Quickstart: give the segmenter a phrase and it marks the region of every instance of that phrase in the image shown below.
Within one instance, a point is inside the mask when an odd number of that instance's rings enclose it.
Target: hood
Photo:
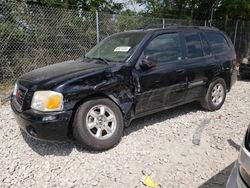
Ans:
[[[108,66],[103,63],[97,61],[97,60],[86,59],[80,58],[82,59],[73,60],[55,64],[36,69],[21,76],[18,82],[25,87],[29,89],[30,89],[36,85],[40,85],[47,82],[54,83],[51,85],[56,85],[63,81],[66,81],[72,78],[73,78],[96,71],[101,70],[103,70]]]

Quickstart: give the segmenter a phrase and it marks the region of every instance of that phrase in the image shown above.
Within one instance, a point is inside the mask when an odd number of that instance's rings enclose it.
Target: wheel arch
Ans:
[[[126,120],[128,115],[130,117],[132,109],[130,109],[128,111],[128,107],[126,106],[130,106],[132,108],[132,100],[129,105],[120,100],[116,95],[104,92],[99,92],[94,94],[86,96],[79,100],[74,106],[72,112],[72,114],[68,129],[68,133],[70,137],[72,137],[73,125],[74,120],[77,109],[85,102],[89,100],[92,100],[98,98],[106,98],[112,101],[120,110],[122,114],[125,121],[124,120],[124,125],[128,127],[129,121]]]
[[[224,80],[226,84],[226,90],[229,91],[230,91],[231,87],[230,89],[231,83],[231,81],[229,73],[225,72],[223,72],[219,74],[214,78],[217,79],[215,78],[220,78],[224,79]]]

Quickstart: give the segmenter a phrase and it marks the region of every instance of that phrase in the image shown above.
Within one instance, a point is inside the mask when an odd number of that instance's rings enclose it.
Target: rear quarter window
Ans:
[[[227,52],[229,48],[229,45],[227,41],[223,35],[222,33],[214,31],[205,31],[205,33],[210,44],[212,49],[212,53],[214,54],[218,54]]]

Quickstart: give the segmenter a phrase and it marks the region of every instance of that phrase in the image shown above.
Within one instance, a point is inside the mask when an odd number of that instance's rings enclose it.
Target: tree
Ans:
[[[159,17],[167,17],[164,15],[169,14],[169,10],[171,9],[171,5],[172,5],[170,0],[161,0],[157,1],[153,0],[136,0],[136,3],[138,3],[143,6],[145,6],[145,11],[143,11],[144,14],[148,14],[152,16]]]
[[[246,19],[250,19],[250,1],[248,0],[221,0],[219,10],[224,13],[225,20],[229,19],[230,18],[237,18]]]
[[[117,3],[112,0],[87,0],[89,1],[83,0],[27,0],[27,4],[32,4],[45,6],[52,7],[63,8],[72,9],[81,8],[85,11],[94,11],[96,10],[105,12],[110,13],[119,13],[123,8],[123,7],[122,3]]]
[[[215,17],[219,18],[223,17],[227,23],[227,19],[238,19],[236,18],[245,19],[250,19],[250,0],[211,0],[207,1],[193,0],[157,0],[159,1],[151,0],[134,0],[135,2],[140,4],[141,6],[145,6],[145,10],[141,12],[145,15],[160,17],[170,17],[174,15],[183,15],[187,18],[196,19],[208,19],[210,16],[213,9]]]

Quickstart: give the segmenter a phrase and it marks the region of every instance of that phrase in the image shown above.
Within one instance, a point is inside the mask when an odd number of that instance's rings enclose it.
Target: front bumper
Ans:
[[[226,188],[248,188],[241,176],[239,172],[239,165],[238,161],[236,161],[233,169],[232,170],[227,182]]]
[[[32,137],[38,139],[42,140],[59,141],[64,141],[68,139],[68,133],[70,121],[72,113],[72,111],[54,112],[45,113],[36,111],[31,109],[23,111],[24,112],[19,112],[15,109],[15,105],[11,102],[11,107],[14,113],[15,118],[19,125],[22,130],[23,130]]]

